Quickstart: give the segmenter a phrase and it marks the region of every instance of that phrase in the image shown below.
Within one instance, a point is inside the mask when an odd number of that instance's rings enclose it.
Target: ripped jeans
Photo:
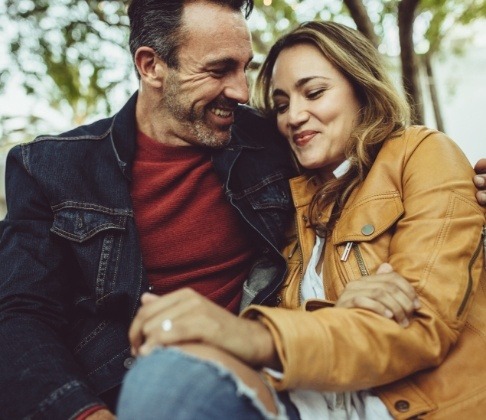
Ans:
[[[150,419],[191,420],[216,420],[220,419],[243,420],[260,420],[264,419],[287,420],[299,420],[298,412],[289,399],[287,393],[274,393],[275,401],[278,408],[278,414],[269,413],[257,397],[254,391],[227,369],[213,362],[204,361],[174,348],[155,349],[150,355],[139,358],[135,364],[126,375],[118,403],[117,416],[118,420]]]

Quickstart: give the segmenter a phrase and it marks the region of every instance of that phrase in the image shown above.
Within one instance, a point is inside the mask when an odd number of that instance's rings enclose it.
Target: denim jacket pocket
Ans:
[[[81,243],[91,238],[101,231],[110,230],[125,230],[127,216],[126,212],[120,212],[96,206],[90,207],[76,207],[62,207],[57,210],[54,207],[54,221],[51,230],[54,233],[62,237],[76,242]]]
[[[109,296],[114,292],[121,262],[122,251],[125,243],[125,236],[127,221],[131,212],[121,209],[109,209],[104,207],[82,203],[65,203],[54,208],[54,220],[50,231],[69,242],[69,251],[79,266],[78,270],[70,270],[78,276],[70,280],[81,285],[77,289],[74,284],[75,290],[81,290],[75,298],[78,305],[94,305],[99,308],[103,306]]]

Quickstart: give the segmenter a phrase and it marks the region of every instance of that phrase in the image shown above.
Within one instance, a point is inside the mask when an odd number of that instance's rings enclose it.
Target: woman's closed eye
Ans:
[[[288,103],[274,103],[273,109],[279,114],[285,113],[288,108]]]
[[[320,88],[318,89],[313,89],[306,93],[306,98],[312,100],[320,98],[326,91],[328,89],[324,88]]]

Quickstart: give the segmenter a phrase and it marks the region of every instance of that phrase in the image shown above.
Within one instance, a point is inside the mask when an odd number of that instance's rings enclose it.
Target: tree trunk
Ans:
[[[343,0],[350,13],[357,27],[357,29],[371,41],[376,48],[379,44],[379,39],[374,30],[374,26],[370,19],[362,0]]]
[[[401,54],[402,80],[404,89],[409,101],[411,109],[411,119],[413,124],[424,124],[424,117],[423,104],[419,81],[418,61],[415,54],[413,39],[413,27],[415,16],[415,12],[421,0],[402,0],[398,6],[398,20]]]
[[[438,98],[436,86],[433,71],[431,60],[431,53],[424,54],[423,61],[424,61],[427,75],[427,83],[429,90],[430,95],[437,128],[440,131],[445,132],[445,128],[440,107],[440,102]]]

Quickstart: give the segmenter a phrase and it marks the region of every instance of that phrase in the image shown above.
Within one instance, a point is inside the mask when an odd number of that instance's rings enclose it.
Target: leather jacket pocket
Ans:
[[[392,234],[384,235],[393,232],[393,228],[404,212],[402,201],[399,192],[395,191],[365,198],[355,203],[343,212],[343,215],[336,225],[332,235],[332,241],[340,262],[345,265],[345,269],[349,271],[345,277],[355,278],[368,275],[376,270],[377,261],[387,261],[389,252],[389,242]],[[362,246],[373,241],[373,246]]]
[[[368,242],[373,240],[381,234],[391,228],[404,212],[403,203],[397,190],[391,192],[369,197],[359,201],[343,211],[343,215],[336,225],[332,235],[334,244],[339,244],[347,242]]]

